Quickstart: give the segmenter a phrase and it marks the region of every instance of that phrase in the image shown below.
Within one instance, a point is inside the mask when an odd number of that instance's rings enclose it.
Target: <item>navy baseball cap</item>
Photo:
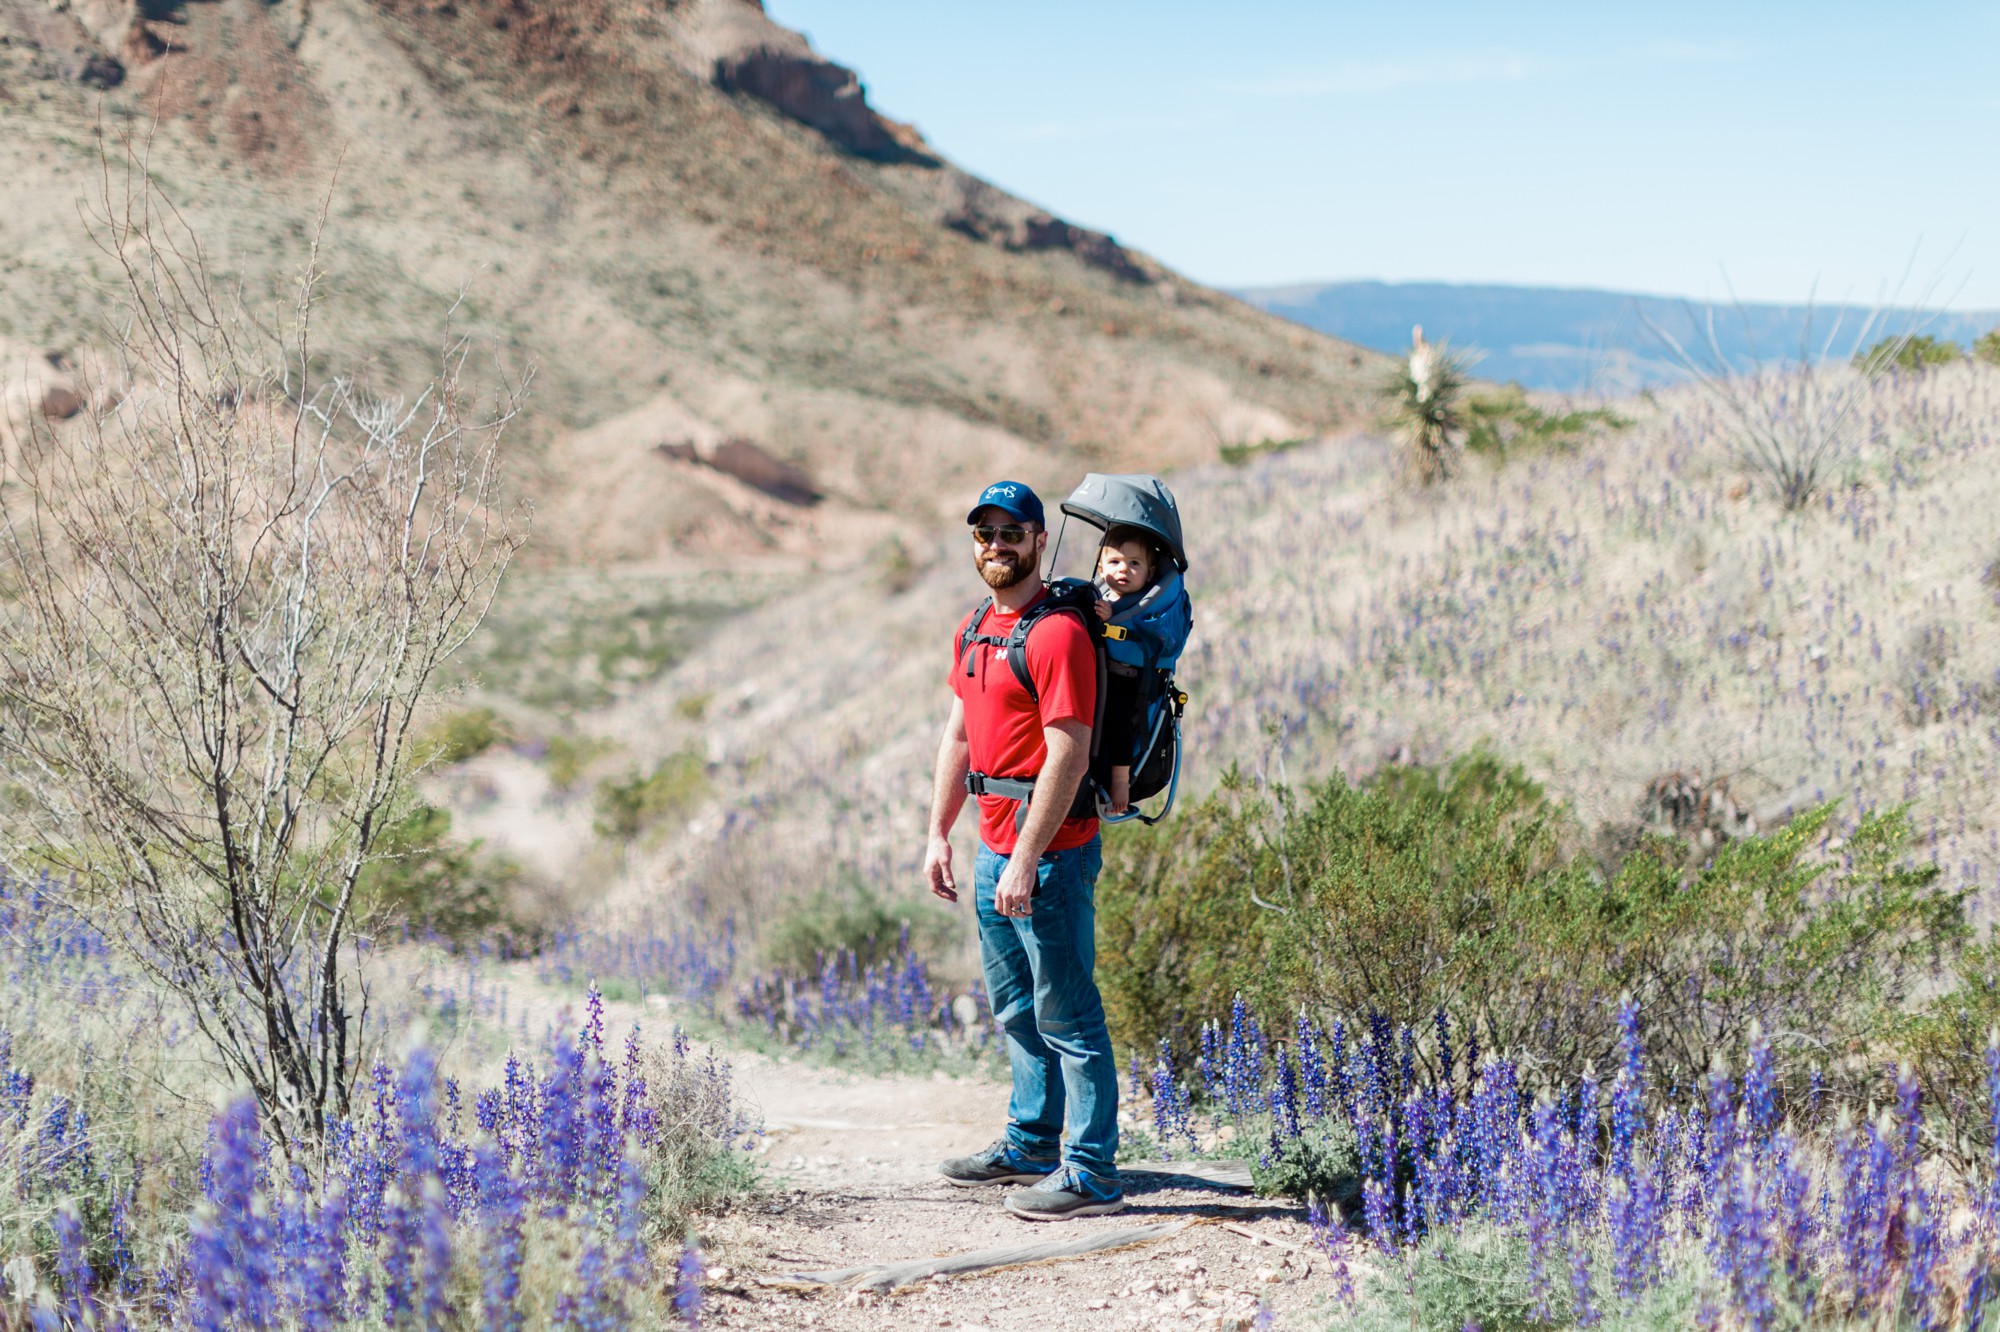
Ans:
[[[967,524],[974,522],[980,509],[994,506],[1023,522],[1046,526],[1043,504],[1034,491],[1025,484],[1003,480],[987,486],[968,514]]]

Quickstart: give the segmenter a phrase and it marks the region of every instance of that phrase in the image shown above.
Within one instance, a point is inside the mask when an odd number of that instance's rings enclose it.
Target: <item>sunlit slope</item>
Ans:
[[[131,8],[97,1],[58,12],[27,0],[0,3],[0,338],[37,352],[66,352],[102,339],[110,270],[78,214],[100,195],[99,129],[137,141],[145,172],[181,205],[217,271],[264,300],[300,267],[324,199],[326,302],[317,322],[328,364],[370,364],[389,387],[416,381],[450,323],[535,374],[523,485],[544,508],[536,558],[614,560],[779,555],[826,559],[890,530],[874,515],[927,525],[971,478],[997,468],[1044,481],[1084,465],[1179,464],[1214,456],[1219,444],[1306,435],[1352,418],[1373,362],[1351,347],[1267,316],[972,178],[838,82],[851,77],[742,0],[689,0],[664,6],[573,0],[551,4],[221,0]],[[816,512],[776,512],[708,462],[733,437],[803,470],[823,499]]]
[[[1188,785],[1199,796],[1233,760],[1272,777],[1365,772],[1398,755],[1436,759],[1485,742],[1547,781],[1590,828],[1635,826],[1656,780],[1677,775],[1765,823],[1824,798],[1843,798],[1848,812],[1909,801],[1925,846],[1954,882],[1987,886],[2000,868],[2000,542],[1990,520],[2000,502],[2000,372],[1968,369],[1876,384],[1868,400],[1868,441],[1840,481],[1804,511],[1786,514],[1732,459],[1728,435],[1691,395],[1625,408],[1635,423],[1570,453],[1480,464],[1434,491],[1410,491],[1379,441],[1347,439],[1174,476],[1188,531],[1197,627],[1181,673],[1189,692]],[[617,721],[624,733],[657,732],[665,744],[707,744],[734,798],[683,846],[723,860],[780,860],[810,875],[840,866],[907,883],[921,846],[929,761],[944,708],[950,624],[979,592],[960,538],[913,589],[895,596],[859,586],[800,598],[734,625]],[[785,670],[785,643],[815,643],[814,671]],[[712,698],[699,725],[673,715],[673,701],[697,694]]]

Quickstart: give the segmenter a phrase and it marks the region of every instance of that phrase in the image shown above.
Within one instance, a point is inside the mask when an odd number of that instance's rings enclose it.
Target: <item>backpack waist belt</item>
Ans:
[[[989,795],[1011,800],[1026,801],[1031,797],[1035,787],[1035,778],[1003,778],[977,772],[968,772],[965,779],[965,789],[974,796]]]

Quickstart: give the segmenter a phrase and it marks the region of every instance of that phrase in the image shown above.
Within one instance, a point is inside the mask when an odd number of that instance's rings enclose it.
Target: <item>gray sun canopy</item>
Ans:
[[[1102,530],[1115,526],[1132,526],[1150,533],[1160,541],[1179,571],[1185,573],[1188,566],[1176,502],[1166,485],[1156,476],[1137,474],[1104,474],[1090,473],[1061,505],[1062,511]]]

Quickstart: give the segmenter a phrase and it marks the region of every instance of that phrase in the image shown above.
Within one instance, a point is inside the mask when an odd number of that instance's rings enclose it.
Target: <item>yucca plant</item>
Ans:
[[[1419,484],[1428,485],[1448,478],[1454,472],[1463,447],[1466,426],[1462,403],[1469,378],[1467,358],[1452,353],[1446,343],[1427,343],[1419,326],[1414,329],[1410,355],[1395,369],[1384,392],[1390,403],[1388,424],[1399,440],[1408,472]]]

